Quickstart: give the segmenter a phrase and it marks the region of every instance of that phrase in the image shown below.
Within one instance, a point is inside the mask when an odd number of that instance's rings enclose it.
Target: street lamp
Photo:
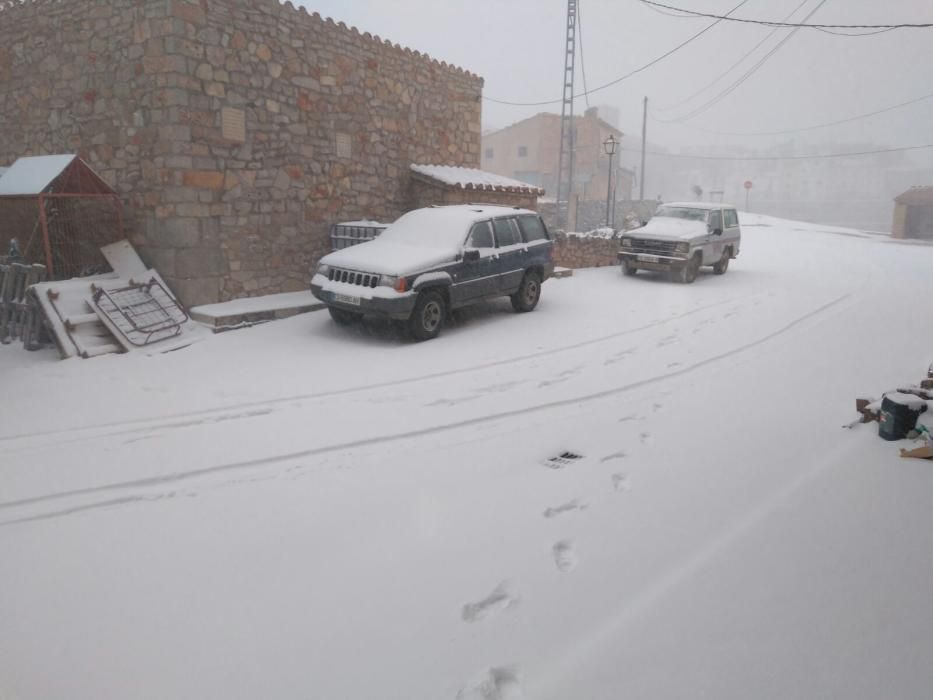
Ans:
[[[617,147],[618,142],[611,133],[608,138],[603,143],[604,151],[609,157],[609,165],[607,181],[607,200],[606,223],[607,229],[610,225],[610,211],[612,184],[612,169],[613,157]]]

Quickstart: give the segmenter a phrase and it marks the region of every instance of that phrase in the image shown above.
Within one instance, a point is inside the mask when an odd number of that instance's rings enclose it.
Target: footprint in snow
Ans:
[[[520,381],[507,382],[481,387],[476,391],[486,393],[497,393],[507,391],[526,382],[520,380]]]
[[[427,407],[444,406],[453,406],[480,398],[477,396],[469,396],[467,397],[463,397],[451,399],[442,398],[426,404]]]
[[[639,437],[641,444],[646,445],[650,443],[652,439],[650,433],[646,432],[642,432]]]
[[[570,540],[561,540],[553,545],[552,550],[555,563],[560,572],[565,573],[572,571],[576,566],[578,562],[577,556],[574,551],[573,542]]]
[[[576,498],[566,503],[553,507],[548,507],[543,513],[543,517],[550,519],[565,513],[577,510],[585,510],[588,506],[585,504],[581,504]]]
[[[507,581],[503,581],[488,595],[479,601],[465,604],[462,609],[462,619],[467,622],[476,622],[497,611],[515,607],[519,602],[519,598],[511,590],[511,585]]]
[[[560,373],[553,379],[541,381],[537,387],[541,388],[565,382],[582,370],[582,367],[578,366],[569,370],[564,371]]]
[[[617,363],[623,360],[627,357],[631,355],[635,352],[635,348],[629,348],[616,353],[604,362],[604,365],[607,366]]]
[[[611,477],[613,488],[616,492],[626,492],[631,490],[631,484],[628,476],[624,473],[614,473]]]
[[[618,422],[626,422],[638,420],[641,420],[642,418],[636,414],[629,414],[629,415],[621,417]]]
[[[599,460],[603,463],[615,460],[623,459],[627,457],[627,453],[623,451],[619,451],[605,456]]]
[[[678,339],[677,336],[668,336],[663,338],[657,343],[657,347],[662,347],[677,342]]]
[[[491,667],[460,690],[456,696],[456,700],[523,700],[524,696],[522,687],[520,666]]]

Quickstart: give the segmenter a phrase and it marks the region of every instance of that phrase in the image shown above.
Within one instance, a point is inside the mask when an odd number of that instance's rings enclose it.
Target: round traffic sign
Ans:
[[[748,180],[744,182],[744,187],[747,191],[748,190],[752,189],[753,184],[752,181]]]

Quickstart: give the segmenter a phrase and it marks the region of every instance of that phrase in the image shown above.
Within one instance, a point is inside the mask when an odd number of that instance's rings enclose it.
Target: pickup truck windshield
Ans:
[[[682,207],[670,207],[662,206],[656,211],[656,216],[682,219],[694,221],[706,221],[707,210]]]

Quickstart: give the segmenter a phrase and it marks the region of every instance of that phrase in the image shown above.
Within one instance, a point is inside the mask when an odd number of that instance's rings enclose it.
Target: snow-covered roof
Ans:
[[[894,198],[896,202],[902,204],[928,204],[933,203],[933,186],[915,186]]]
[[[0,177],[0,195],[32,195],[42,193],[63,171],[76,158],[75,154],[59,155],[37,156],[19,158]]]
[[[680,207],[707,210],[732,209],[736,207],[728,203],[719,203],[697,202],[664,202],[660,206]]]
[[[539,187],[510,178],[474,168],[455,166],[412,164],[410,167],[413,172],[431,179],[448,186],[479,190],[536,194],[544,194],[544,190]]]

